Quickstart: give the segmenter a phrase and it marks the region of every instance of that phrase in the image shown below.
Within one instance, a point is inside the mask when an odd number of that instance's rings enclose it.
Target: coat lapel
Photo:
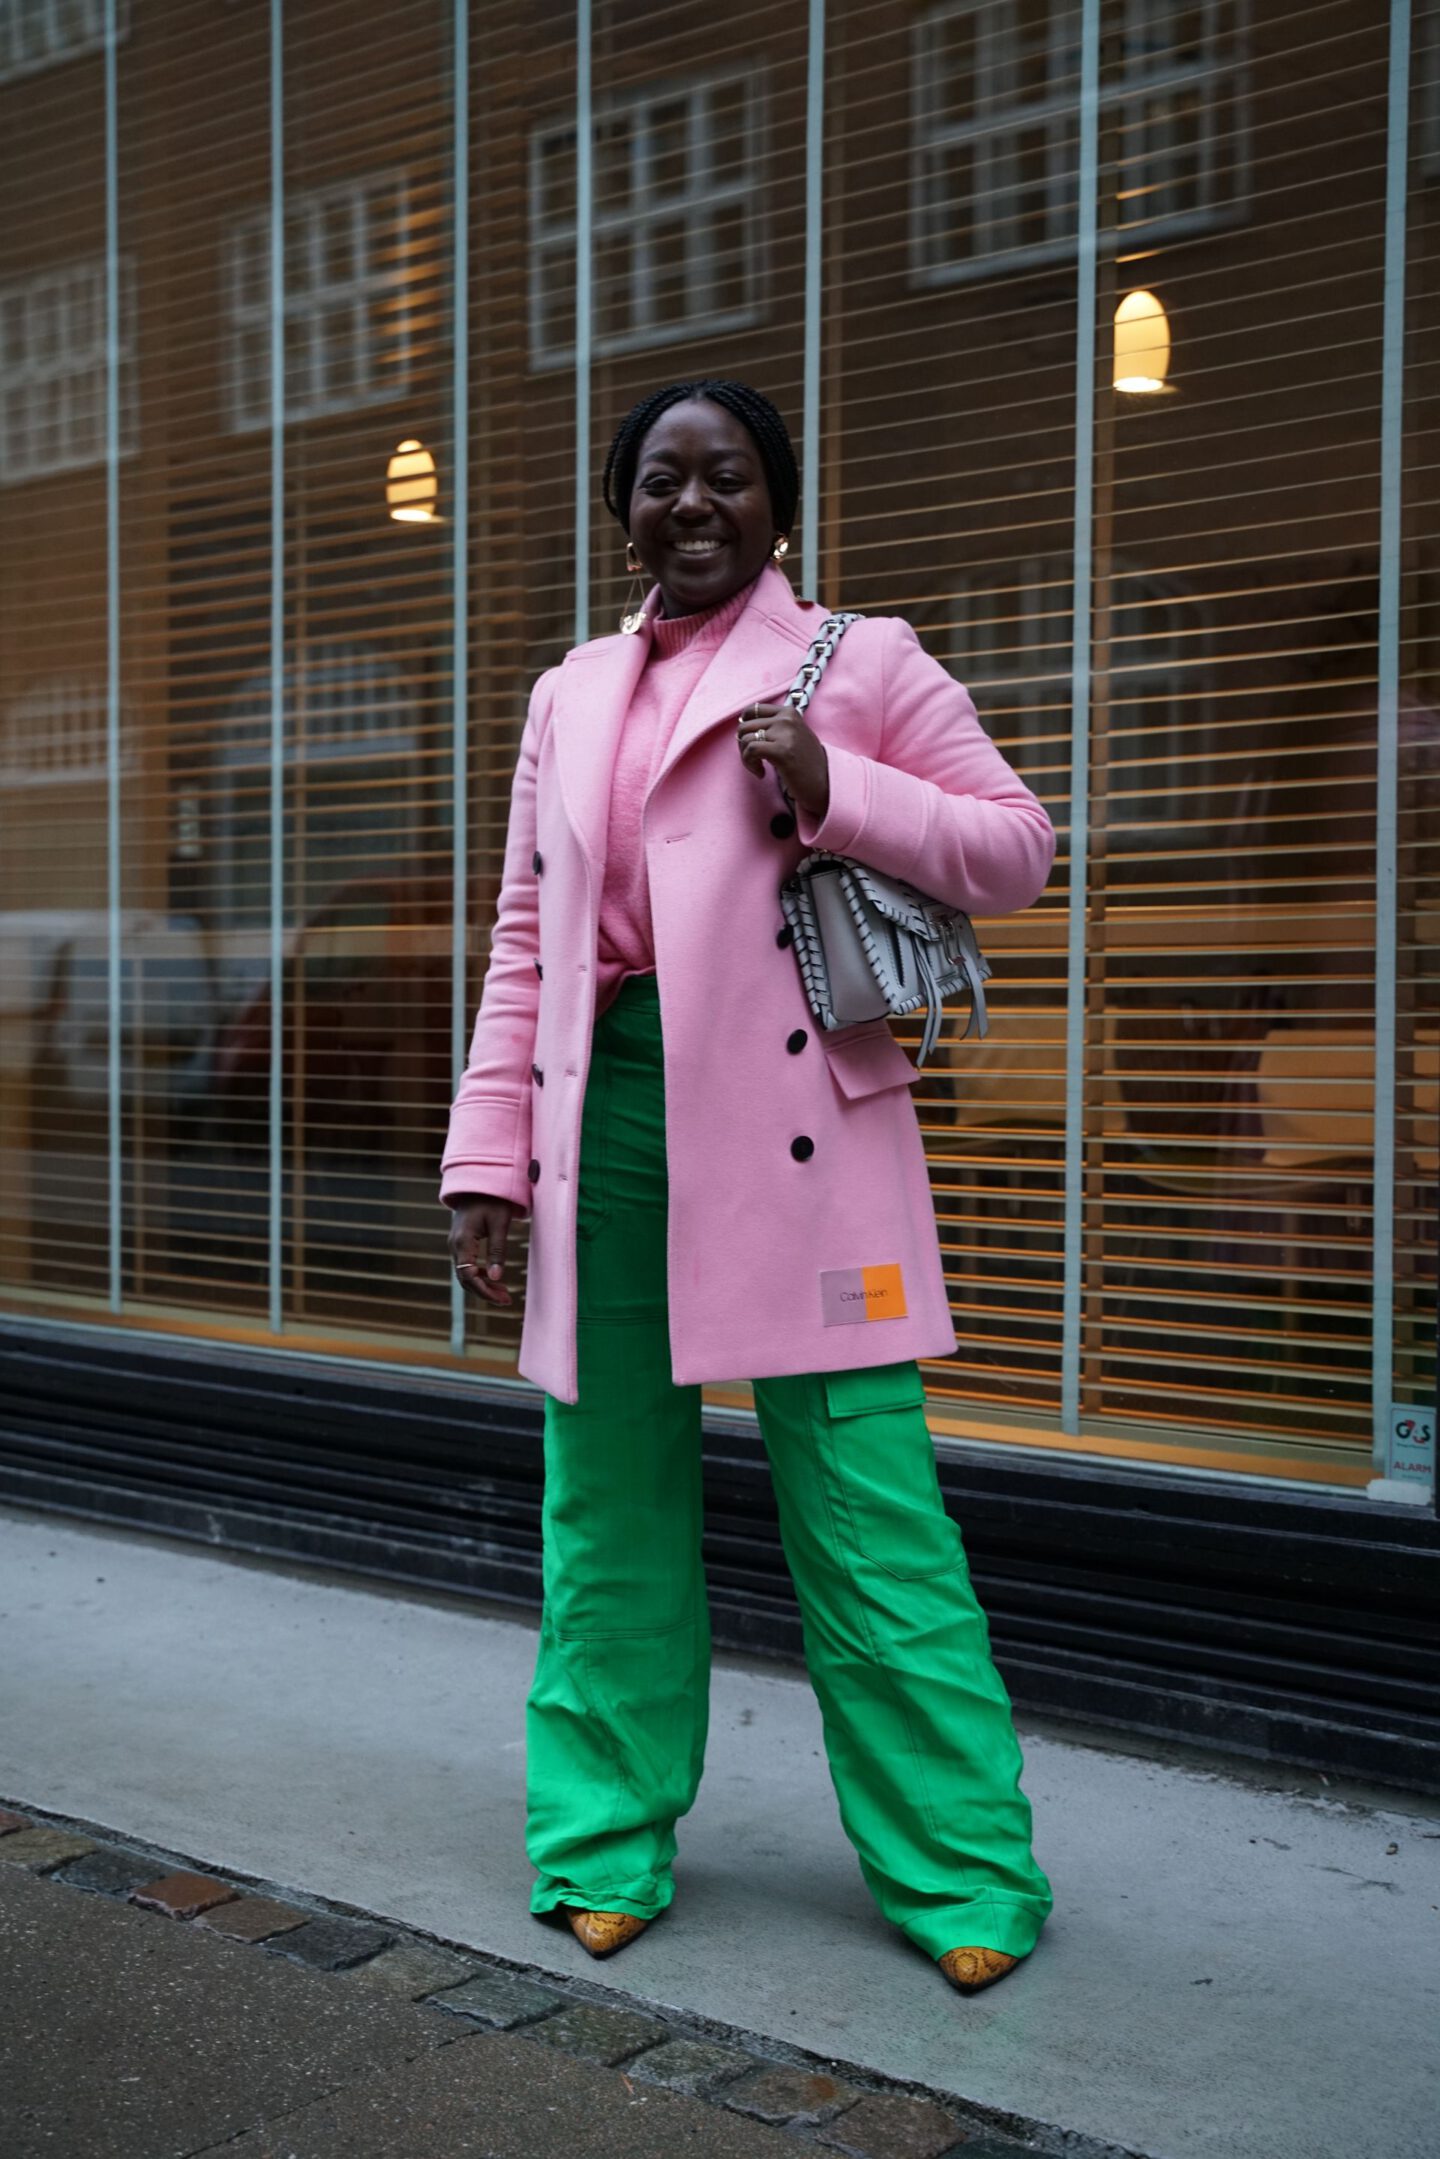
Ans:
[[[645,603],[646,624],[638,633],[605,638],[575,651],[563,665],[551,723],[561,795],[570,821],[592,865],[604,869],[614,764],[622,725],[650,651],[649,621],[659,607],[659,588],[653,588]]]
[[[646,597],[646,625],[638,634],[603,638],[570,654],[562,669],[551,723],[561,795],[570,821],[591,864],[603,871],[615,759],[621,728],[651,648],[650,622],[661,602],[658,587]],[[788,690],[812,634],[811,614],[795,598],[783,574],[767,568],[760,576],[743,611],[692,692],[650,787],[651,794],[685,753],[713,725],[735,718],[746,703],[777,700]]]
[[[746,703],[778,700],[789,689],[812,634],[806,611],[798,603],[783,573],[767,568],[757,580],[748,602],[697,684],[676,725],[664,757],[651,782],[651,795],[702,734],[721,721],[734,721]]]

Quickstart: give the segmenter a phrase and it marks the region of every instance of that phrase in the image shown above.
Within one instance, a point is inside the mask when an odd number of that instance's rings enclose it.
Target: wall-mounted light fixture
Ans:
[[[393,521],[411,523],[438,522],[438,479],[434,456],[417,438],[400,441],[388,464],[386,482],[386,498],[389,517]]]
[[[1114,358],[1113,387],[1118,391],[1139,396],[1165,394],[1174,388],[1168,382],[1172,345],[1169,321],[1161,301],[1147,289],[1128,293],[1117,308],[1114,326]]]

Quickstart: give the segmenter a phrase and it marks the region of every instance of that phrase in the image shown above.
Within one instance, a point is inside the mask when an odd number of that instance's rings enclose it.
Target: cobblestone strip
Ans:
[[[480,1966],[462,1984],[431,1992],[425,1998],[440,2009],[469,2017],[493,2029],[510,2030],[536,2022],[562,2006],[564,1997],[554,1990],[492,1967]]]
[[[102,1841],[67,1827],[0,1807],[0,1864],[18,1864],[76,1889],[122,1899],[157,1915],[248,1943],[372,1991],[389,1992],[490,2030],[513,2031],[593,2064],[617,2069],[630,2080],[657,2085],[776,2126],[830,2159],[1022,2159],[1042,2153],[1044,2144],[1012,2141],[957,2105],[844,2079],[810,2060],[777,2060],[729,2033],[722,2039],[659,2015],[527,1976],[454,1949],[308,1898],[305,1904],[194,1870],[178,1857]],[[1075,2140],[1066,2139],[1066,2150],[1083,2159]]]
[[[142,1908],[150,1909],[180,1920],[191,1920],[215,1906],[238,1899],[238,1892],[226,1882],[183,1869],[165,1874],[129,1891],[129,1900]]]
[[[67,1862],[96,1850],[93,1840],[56,1828],[32,1825],[14,1830],[0,1842],[0,1857],[5,1863],[22,1866],[36,1873],[51,1873]]]

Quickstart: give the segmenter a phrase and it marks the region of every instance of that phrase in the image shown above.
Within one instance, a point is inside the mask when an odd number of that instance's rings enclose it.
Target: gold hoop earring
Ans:
[[[644,618],[644,592],[640,582],[640,573],[643,566],[632,541],[627,543],[625,554],[625,567],[632,575],[632,586],[620,618],[621,633],[632,635],[640,631]]]
[[[789,550],[789,537],[784,534],[777,536],[772,551],[772,560],[778,565],[782,564]]]

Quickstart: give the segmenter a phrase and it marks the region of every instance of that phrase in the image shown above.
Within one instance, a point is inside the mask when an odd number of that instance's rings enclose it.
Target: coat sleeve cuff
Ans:
[[[868,760],[838,745],[826,745],[830,786],[829,803],[824,818],[817,822],[802,810],[797,810],[797,833],[806,848],[818,847],[839,854],[851,853],[866,820],[869,797]]]
[[[439,1196],[442,1203],[449,1207],[462,1197],[470,1195],[488,1195],[508,1201],[520,1214],[529,1211],[531,1192],[527,1171],[520,1171],[510,1164],[455,1161],[444,1164]]]
[[[442,1159],[440,1197],[447,1204],[456,1196],[471,1193],[492,1195],[506,1200],[519,1209],[528,1210],[531,1196],[528,1174],[529,1134],[528,1104],[522,1100],[488,1098],[465,1100],[462,1095],[452,1110],[449,1140]]]

